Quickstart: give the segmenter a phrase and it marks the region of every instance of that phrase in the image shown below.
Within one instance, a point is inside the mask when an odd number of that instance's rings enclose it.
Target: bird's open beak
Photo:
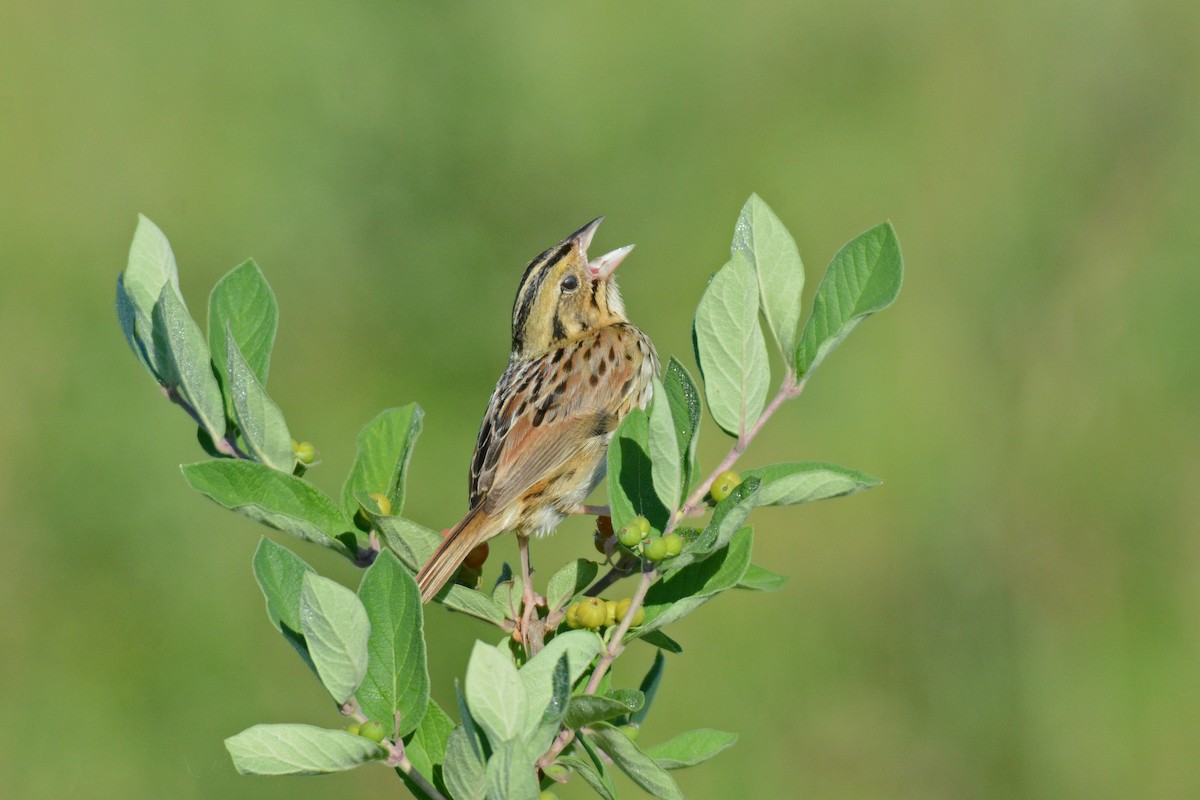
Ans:
[[[594,280],[601,280],[609,278],[635,245],[628,245],[595,258],[588,260],[589,273]],[[577,243],[582,255],[587,259],[587,251],[598,227],[605,217],[598,217],[573,234],[569,238]]]

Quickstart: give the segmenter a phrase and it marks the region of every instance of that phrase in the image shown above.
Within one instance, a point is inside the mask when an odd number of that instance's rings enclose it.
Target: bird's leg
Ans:
[[[611,516],[611,511],[609,505],[593,505],[581,504],[570,509],[570,514],[577,515]]]
[[[536,595],[533,588],[529,549],[529,536],[521,534],[517,534],[520,557],[523,583],[523,612],[520,630],[524,638],[529,628],[531,619],[536,606]]]

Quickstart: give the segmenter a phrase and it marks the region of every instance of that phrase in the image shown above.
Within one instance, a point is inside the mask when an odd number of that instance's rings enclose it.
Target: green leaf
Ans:
[[[657,530],[663,530],[669,513],[658,498],[654,488],[648,441],[648,417],[641,409],[633,409],[627,414],[618,427],[608,449],[607,458],[608,493],[614,529],[618,531],[638,515],[645,516]]]
[[[627,639],[636,638],[639,634],[660,628],[685,616],[720,592],[737,585],[749,566],[753,535],[751,528],[743,528],[735,534],[727,547],[718,550],[707,558],[670,574],[651,586],[645,598],[646,619],[642,627],[627,634]]]
[[[654,661],[641,682],[639,688],[644,698],[641,708],[630,715],[630,723],[637,726],[643,725],[648,715],[665,671],[665,659],[661,652],[656,652]]]
[[[570,669],[568,656],[564,653],[556,663],[551,676],[551,699],[545,707],[537,724],[527,740],[529,749],[539,754],[546,752],[553,743],[567,714],[571,691]],[[536,711],[536,706],[531,707]]]
[[[333,501],[313,485],[302,479],[257,463],[241,460],[220,460],[181,466],[185,478],[192,487],[223,506],[264,524],[306,540],[343,552],[346,547],[332,538],[351,527]]]
[[[400,715],[398,735],[403,736],[414,730],[425,715],[429,701],[430,681],[427,667],[420,594],[413,577],[390,552],[382,551],[368,569],[359,587],[358,595],[366,611],[370,626],[368,667],[356,696],[364,714],[389,726],[398,711]]]
[[[301,626],[313,662],[320,678],[338,704],[345,703],[357,690],[367,670],[370,621],[362,603],[354,593],[336,582],[313,573],[306,573],[303,578],[300,600],[300,614]]]
[[[234,338],[231,334],[228,338],[228,377],[235,419],[250,453],[260,462],[289,474],[293,471],[296,461],[291,444],[292,440],[281,410],[267,394],[265,389],[240,351]]]
[[[368,739],[340,730],[330,730],[302,724],[259,724],[225,740],[225,745],[239,774],[262,775],[310,775],[344,771],[368,762],[382,760],[387,754],[384,748]]]
[[[219,384],[213,372],[209,350],[204,336],[188,311],[175,285],[168,283],[163,288],[152,314],[154,350],[161,354],[166,354],[165,363],[157,361],[162,369],[161,375],[168,389],[187,402],[195,413],[199,422],[215,441],[224,438],[226,430],[225,407]]]
[[[516,740],[506,740],[499,746],[488,761],[485,768],[485,780],[489,798],[508,800],[538,800],[540,788],[534,765],[539,754],[531,753],[523,742]]]
[[[470,657],[466,675],[465,696],[473,718],[483,729],[494,749],[502,742],[513,741],[527,730],[528,709],[536,704],[528,702],[526,688],[514,664],[493,647],[477,641]]]
[[[742,209],[735,228],[732,250],[735,255],[740,254],[755,268],[762,311],[786,361],[790,361],[797,345],[797,329],[802,307],[801,298],[805,277],[800,255],[794,239],[768,205],[753,193]]]
[[[417,404],[412,403],[402,407],[385,410],[364,426],[357,437],[357,456],[342,490],[342,504],[346,514],[352,517],[359,509],[358,493],[379,493],[388,497],[392,504],[391,515],[401,515],[405,497],[405,475],[413,447],[422,429],[423,411]]]
[[[605,765],[591,745],[581,738],[577,745],[573,745],[567,752],[559,757],[557,762],[573,770],[595,791],[605,800],[616,800],[616,790],[608,773]]]
[[[696,450],[699,437],[699,426],[701,415],[701,404],[699,392],[695,383],[688,372],[679,361],[672,357],[669,362],[665,372],[664,385],[673,420],[680,453],[680,461],[683,471],[682,489],[679,500],[683,500],[694,481],[697,469],[696,458]]]
[[[267,612],[271,622],[277,630],[288,629],[296,633],[300,633],[300,596],[304,575],[313,572],[313,568],[285,547],[263,537],[260,541],[253,558],[254,574],[266,600]]]
[[[431,699],[420,723],[414,732],[404,740],[405,746],[405,754],[416,770],[444,793],[445,787],[443,769],[450,735],[455,728],[454,721]],[[408,777],[404,772],[398,769],[398,773],[415,796],[419,796],[420,789]]]
[[[553,672],[560,659],[565,655],[568,661],[570,683],[574,684],[591,664],[600,650],[602,642],[596,633],[585,630],[576,630],[558,634],[538,653],[520,668],[519,674],[524,686],[524,693],[528,700],[529,707],[539,709],[546,707],[552,699],[553,684],[552,680]],[[526,736],[532,735],[537,720],[530,720],[524,732]]]
[[[472,616],[484,621],[496,624],[502,624],[506,617],[504,610],[485,594],[465,586],[450,584],[435,597],[435,601],[439,603],[445,608]]]
[[[758,319],[758,289],[752,265],[740,254],[736,255],[713,277],[697,308],[694,324],[694,339],[710,412],[717,423],[726,433],[741,439],[757,420],[764,406],[770,377],[765,340]]]
[[[169,285],[179,291],[178,272],[175,259],[168,240],[159,228],[144,215],[139,214],[126,268],[122,275],[121,282],[141,321],[148,322],[165,286]],[[144,342],[150,342],[150,327],[141,328],[138,332]]]
[[[881,480],[859,471],[824,462],[793,462],[775,464],[748,470],[743,473],[744,480],[754,477],[761,481],[762,486],[750,502],[755,506],[798,504],[848,495],[879,485]]]
[[[702,560],[712,553],[723,547],[742,526],[755,506],[753,501],[762,485],[757,477],[749,477],[736,486],[726,499],[717,504],[707,526],[699,535],[692,539],[687,540],[682,553],[668,564],[666,573],[671,574],[688,565]]]
[[[855,237],[836,254],[817,290],[811,315],[805,326],[796,354],[795,364],[799,374],[808,375],[829,355],[864,318],[889,306],[897,297],[903,279],[903,262],[897,238],[890,223],[883,223]]]
[[[452,731],[447,742],[445,757],[442,771],[444,782],[454,800],[484,800],[486,795],[485,772],[484,763],[472,747],[466,730],[461,724]]]
[[[600,721],[604,721],[627,715],[637,711],[642,707],[644,700],[638,692],[635,703],[631,694],[618,698],[594,695],[582,695],[571,698],[566,717],[566,723],[569,728],[576,729]]]
[[[638,748],[623,731],[607,723],[596,723],[588,737],[611,758],[616,765],[636,784],[655,797],[671,800],[683,800],[683,795],[672,777],[649,756]]]
[[[653,398],[648,415],[648,451],[651,461],[652,484],[656,495],[666,510],[673,510],[678,504],[684,490],[683,469],[683,455],[676,432],[675,421],[665,387],[656,376],[652,379]]]
[[[266,386],[270,360],[278,323],[278,308],[274,294],[257,264],[252,260],[248,260],[221,277],[211,293],[208,306],[208,339],[214,362],[220,374],[228,374],[228,341],[233,340],[259,384]]]
[[[549,580],[546,597],[549,610],[556,610],[568,603],[574,596],[585,589],[595,578],[599,569],[595,562],[584,559],[578,559],[569,563],[557,571]]]
[[[148,313],[143,313],[136,305],[124,286],[123,275],[118,277],[116,293],[116,306],[119,322],[128,344],[138,359],[160,385],[164,383],[153,362],[152,322]]]
[[[674,654],[679,654],[683,652],[682,646],[680,644],[660,630],[655,630],[647,633],[641,637],[642,641],[658,648]]]
[[[702,728],[682,733],[665,742],[648,749],[646,753],[665,769],[676,769],[696,765],[713,757],[734,744],[738,738],[737,734],[706,728]]]
[[[786,576],[771,571],[755,564],[751,564],[735,588],[762,591],[774,591],[783,587],[787,580]]]

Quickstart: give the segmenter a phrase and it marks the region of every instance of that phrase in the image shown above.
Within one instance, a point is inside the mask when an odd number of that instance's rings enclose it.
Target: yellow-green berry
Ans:
[[[609,600],[605,602],[606,614],[605,627],[611,627],[615,625],[618,619],[616,615],[617,605],[618,604],[614,601]]]
[[[345,725],[345,730],[349,733],[356,736],[360,734],[360,729],[361,727],[359,723],[355,722]]]
[[[668,553],[668,548],[666,542],[660,537],[656,537],[647,541],[643,546],[643,554],[647,560],[654,562],[660,561],[667,557]]]
[[[679,555],[683,549],[684,541],[680,534],[672,532],[663,536],[662,538],[666,545],[667,549],[667,557],[673,557]]]
[[[636,525],[639,529],[643,539],[648,536],[651,530],[651,525],[648,519],[643,516],[638,516],[633,519],[630,524],[632,525]]]
[[[568,627],[572,629],[577,629],[583,627],[581,622],[579,621],[577,613],[579,609],[579,603],[576,603],[569,606],[566,612],[565,621]]]
[[[373,720],[370,720],[361,724],[359,734],[361,736],[375,742],[382,742],[386,735],[386,731],[381,723]]]
[[[639,731],[639,726],[635,724],[630,724],[620,728],[631,741],[636,741]]]
[[[558,796],[550,791],[546,790],[539,793],[539,800],[557,800]]]
[[[594,630],[600,628],[604,623],[607,617],[607,608],[603,600],[593,597],[589,597],[582,600],[576,613],[576,617],[582,627]]]
[[[310,442],[298,442],[292,439],[292,446],[294,455],[299,462],[306,465],[311,464],[316,460],[317,452],[314,445]]]
[[[733,489],[741,483],[741,477],[735,472],[730,470],[724,472],[717,476],[710,489],[710,496],[716,502],[721,502],[727,498],[732,493]]]
[[[640,543],[643,537],[640,528],[635,521],[624,527],[618,533],[618,539],[621,544],[628,548],[634,548]]]
[[[625,598],[618,602],[616,606],[616,619],[620,622],[627,614],[632,603],[632,598]],[[645,612],[644,607],[639,607],[630,624],[630,627],[635,627],[641,625],[645,617]]]
[[[392,511],[392,504],[389,497],[381,493],[371,493],[369,496],[375,503],[377,507],[376,513],[382,516],[390,516]]]

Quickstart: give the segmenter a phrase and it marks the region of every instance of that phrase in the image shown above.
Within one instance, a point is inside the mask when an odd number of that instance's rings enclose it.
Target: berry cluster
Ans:
[[[597,630],[602,627],[611,628],[619,624],[627,614],[632,603],[632,598],[626,598],[619,601],[604,600],[596,597],[586,597],[568,607],[565,620],[569,628]],[[631,627],[636,627],[644,622],[645,614],[644,608],[639,608],[631,621]]]
[[[346,731],[355,735],[361,736],[377,743],[382,742],[386,735],[385,727],[379,722],[373,720],[369,720],[361,723],[352,723],[346,726]]]
[[[678,555],[682,550],[684,542],[680,534],[672,533],[661,536],[651,536],[652,529],[649,521],[644,516],[637,516],[614,534],[610,517],[600,517],[595,537],[597,549],[603,553],[611,555],[613,537],[623,547],[635,555],[640,555],[653,562]]]

